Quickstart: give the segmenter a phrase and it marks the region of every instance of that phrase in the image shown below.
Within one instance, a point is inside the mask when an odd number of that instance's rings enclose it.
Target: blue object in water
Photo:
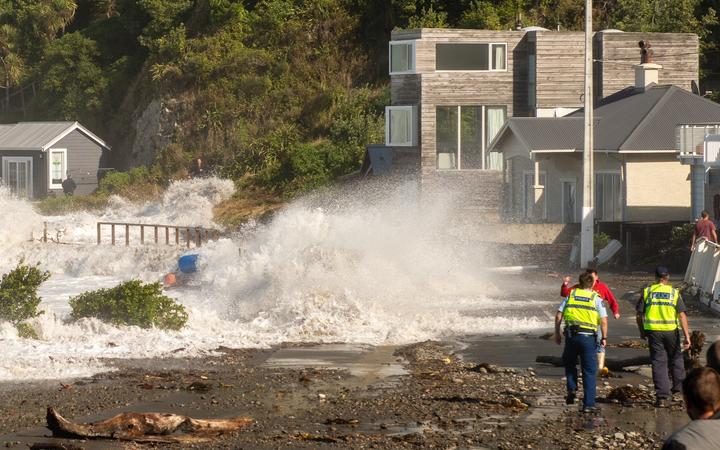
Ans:
[[[197,271],[197,263],[199,255],[197,254],[190,254],[181,256],[178,260],[178,267],[180,272],[188,274],[189,273],[193,273]]]

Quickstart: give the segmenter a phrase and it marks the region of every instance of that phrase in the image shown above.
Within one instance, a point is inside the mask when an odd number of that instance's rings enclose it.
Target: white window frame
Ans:
[[[507,43],[503,42],[494,42],[489,44],[489,67],[488,71],[495,72],[507,72],[508,63],[507,48]],[[500,45],[504,46],[505,50],[504,55],[504,69],[492,69],[493,57],[492,50],[494,45]]]
[[[9,176],[8,171],[10,162],[20,162],[29,163],[28,166],[29,171],[28,176],[29,187],[28,192],[28,198],[34,198],[34,181],[33,174],[34,176],[33,165],[33,157],[19,156],[14,156],[10,157],[4,156],[0,159],[1,167],[0,176],[2,180],[2,184],[7,185],[7,179]]]
[[[507,49],[508,47],[506,42],[439,42],[436,43],[435,52],[437,52],[437,44],[463,44],[488,45],[488,69],[484,70],[464,70],[466,69],[459,70],[437,69],[437,61],[436,64],[436,73],[475,73],[498,72],[507,72],[508,68],[508,58]],[[503,45],[505,48],[505,69],[492,69],[492,45]]]
[[[412,147],[417,146],[418,124],[418,119],[417,106],[413,105],[397,105],[393,106],[385,106],[385,145],[389,147]],[[410,141],[400,142],[401,143],[390,142],[390,119],[392,111],[409,111],[411,116],[411,120]]]
[[[469,171],[486,170],[487,162],[486,160],[487,156],[487,108],[505,108],[505,123],[509,119],[508,114],[508,105],[497,104],[479,105],[474,103],[469,105],[435,105],[435,108],[440,107],[456,107],[458,120],[457,131],[457,167],[453,169],[442,169],[438,167],[437,156],[436,150],[436,170],[441,171]],[[482,129],[481,150],[481,167],[466,169],[462,167],[462,107],[481,107],[481,125]]]
[[[602,222],[612,223],[615,222],[623,222],[625,215],[625,200],[624,183],[623,172],[620,170],[596,170],[594,173],[593,182],[596,183],[597,175],[602,174],[607,174],[616,175],[619,177],[620,185],[620,218],[616,220],[609,221],[605,219],[602,220]],[[593,197],[593,208],[597,211],[596,199]],[[596,188],[596,184],[593,187],[593,195],[597,195]],[[596,220],[601,221],[598,218],[598,214],[596,211],[595,214]]]
[[[389,65],[388,69],[390,75],[415,74],[416,72],[416,40],[399,40],[397,41],[390,41],[388,47],[388,61]],[[410,45],[410,68],[405,71],[392,71],[392,45]]]
[[[534,178],[535,174],[534,170],[524,170],[523,173],[522,190],[523,188],[523,202],[522,213],[524,219],[531,219],[532,214],[531,211],[527,211],[528,200],[528,190],[525,181],[527,179],[527,175],[531,175],[533,178],[533,183],[530,187],[534,186]],[[543,215],[542,220],[547,220],[548,191],[548,185],[547,170],[541,170],[538,175],[542,181],[543,176],[545,177],[544,192],[543,211]]]
[[[48,167],[48,189],[62,189],[62,183],[53,183],[52,172],[52,153],[62,153],[63,155],[62,162],[63,166],[63,170],[61,174],[61,180],[64,180],[68,171],[67,160],[67,148],[50,148],[47,153]]]

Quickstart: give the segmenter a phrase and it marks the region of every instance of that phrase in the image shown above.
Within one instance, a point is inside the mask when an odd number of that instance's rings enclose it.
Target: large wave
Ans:
[[[183,248],[157,245],[118,247],[95,244],[96,221],[120,221],[175,224],[186,226],[212,226],[212,206],[233,194],[232,182],[209,178],[174,182],[160,202],[138,205],[117,199],[101,214],[78,213],[60,217],[40,217],[28,204],[0,191],[0,208],[14,212],[17,218],[0,220],[0,240],[9,251],[0,258],[0,267],[9,267],[22,257],[51,271],[54,275],[42,288],[44,315],[32,321],[42,338],[38,341],[19,339],[11,326],[0,326],[0,337],[6,350],[0,362],[0,380],[81,376],[104,370],[103,358],[116,358],[200,355],[223,345],[233,347],[264,347],[284,342],[339,342],[381,344],[398,344],[462,334],[490,334],[520,332],[547,326],[547,318],[528,309],[534,303],[527,300],[497,302],[497,290],[483,273],[485,254],[449,224],[447,211],[441,198],[431,204],[420,202],[413,183],[327,193],[294,202],[267,224],[250,223],[231,238],[224,238],[201,248],[196,288],[169,291],[190,310],[188,326],[179,333],[111,326],[92,319],[66,324],[69,297],[89,289],[104,287],[132,278],[154,281],[173,267]],[[18,224],[25,224],[36,235],[46,220],[51,230],[63,229],[66,244],[29,242],[29,231],[17,232]]]

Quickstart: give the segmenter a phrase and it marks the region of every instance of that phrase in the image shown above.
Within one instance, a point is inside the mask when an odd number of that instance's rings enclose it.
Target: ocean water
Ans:
[[[116,198],[106,210],[98,214],[80,213],[56,217],[40,217],[29,204],[0,189],[0,268],[5,273],[21,259],[50,271],[53,275],[41,288],[43,314],[30,322],[40,335],[40,340],[19,339],[13,326],[0,322],[0,343],[5,351],[0,359],[0,380],[23,380],[80,377],[110,369],[106,358],[168,357],[204,355],[221,345],[231,347],[266,347],[284,342],[335,342],[372,344],[399,344],[467,334],[499,334],[524,332],[548,327],[547,302],[499,297],[502,293],[485,270],[484,252],[451,231],[441,198],[434,204],[420,204],[413,184],[386,187],[379,193],[328,194],[295,201],[266,224],[251,223],[230,236],[200,248],[199,271],[191,289],[171,289],[167,293],[188,307],[189,323],[178,332],[112,326],[90,318],[69,324],[68,298],[85,291],[105,287],[134,278],[155,282],[174,267],[185,248],[151,244],[139,246],[135,235],[130,246],[96,245],[96,222],[115,221],[218,227],[212,220],[212,206],[233,194],[233,182],[215,178],[175,181],[158,203],[135,204]],[[46,221],[50,235],[60,243],[38,242]],[[119,229],[116,238],[124,243],[123,229]],[[102,239],[109,243],[108,230]]]

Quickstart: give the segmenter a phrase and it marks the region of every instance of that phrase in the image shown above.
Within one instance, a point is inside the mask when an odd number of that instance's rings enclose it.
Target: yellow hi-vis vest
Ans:
[[[678,317],[676,308],[679,297],[679,292],[670,285],[658,283],[645,288],[643,292],[643,300],[645,307],[643,324],[645,330],[652,331],[672,331],[678,329]]]
[[[563,311],[563,318],[567,326],[576,326],[588,331],[596,332],[598,328],[598,324],[600,320],[600,315],[596,307],[596,300],[599,296],[593,291],[576,288],[569,295]]]

